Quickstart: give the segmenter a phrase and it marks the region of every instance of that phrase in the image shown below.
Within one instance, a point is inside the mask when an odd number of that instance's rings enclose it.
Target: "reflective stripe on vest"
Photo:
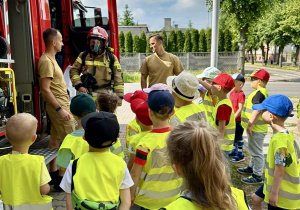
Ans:
[[[291,133],[287,133],[279,132],[274,135],[271,139],[266,160],[264,193],[265,195],[265,202],[269,202],[269,198],[272,188],[274,180],[275,164],[275,155],[279,148],[285,148],[287,153],[284,169],[284,174],[279,188],[277,206],[281,208],[288,209],[295,209],[299,208],[300,204],[300,163],[299,165],[300,155],[299,146]]]
[[[193,104],[186,105],[176,109],[175,113],[173,117],[177,117],[178,118],[180,122],[191,121],[199,121],[203,119],[203,120],[207,121],[206,109],[205,108],[203,104],[197,104],[191,103]],[[171,119],[172,121],[172,118]]]
[[[266,88],[262,88],[257,90],[256,90],[250,94],[246,100],[243,108],[241,114],[241,124],[244,129],[246,129],[248,124],[248,122],[251,117],[253,111],[252,107],[253,103],[252,102],[253,98],[259,90],[267,99],[268,95],[268,92]],[[261,115],[257,118],[257,119],[252,128],[252,131],[257,132],[267,132],[268,128],[268,125],[265,123],[264,122]]]
[[[232,107],[231,101],[229,99],[226,99],[222,100],[217,104],[212,113],[212,115],[210,123],[213,127],[218,129],[218,127],[216,124],[217,111],[219,107],[220,106],[224,104],[228,105],[232,109],[229,122],[228,125],[225,126],[225,130],[223,140],[222,138],[221,149],[224,151],[230,151],[232,150],[235,136],[235,128],[236,124],[235,122],[234,111]]]
[[[48,210],[52,209],[52,200],[50,203],[42,204],[24,204],[16,206],[13,206],[5,204],[3,205],[4,209],[5,210]]]
[[[215,106],[210,96],[208,95],[211,94],[207,91],[205,94],[202,104],[203,104],[206,110],[207,116],[210,118],[211,118],[213,110]],[[208,119],[209,122],[211,120],[209,119]]]
[[[139,144],[142,148],[147,149],[150,151],[147,156],[147,160],[145,165],[143,166],[142,171],[135,194],[136,194],[135,198],[134,203],[145,208],[150,209],[157,209],[163,206],[167,205],[173,201],[178,197],[181,190],[182,178],[178,177],[175,173],[171,166],[166,163],[164,155],[166,148],[166,138],[170,131],[162,133],[153,133],[151,132],[145,135],[139,142]]]
[[[110,151],[114,154],[119,156],[123,158],[124,160],[125,156],[121,145],[120,139],[118,138],[117,142],[110,147]]]

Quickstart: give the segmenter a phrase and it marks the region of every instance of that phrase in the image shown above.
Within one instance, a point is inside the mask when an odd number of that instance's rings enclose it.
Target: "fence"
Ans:
[[[209,66],[210,66],[210,60],[211,54],[209,53],[191,52],[185,53],[181,52],[183,53],[171,53],[177,56],[186,70],[195,70],[204,69]],[[120,63],[121,65],[123,70],[130,70],[134,71],[139,70],[140,67],[142,63],[146,57],[152,54],[153,53],[121,53],[120,56]],[[218,68],[221,70],[232,69],[236,69],[237,67],[238,56],[238,52],[219,52],[218,61]]]

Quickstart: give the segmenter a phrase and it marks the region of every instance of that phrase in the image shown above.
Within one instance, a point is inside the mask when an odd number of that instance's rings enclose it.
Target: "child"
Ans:
[[[198,87],[199,85],[198,81],[196,77],[190,73],[186,71],[182,71],[178,76],[168,76],[167,81],[168,86],[172,89],[172,94],[175,100],[175,105],[177,108],[174,115],[170,118],[170,125],[174,127],[182,122],[188,121],[192,121],[207,120],[205,108],[203,104],[194,104],[192,100],[198,99],[200,95],[198,91]]]
[[[163,206],[165,206],[172,202],[178,197],[181,190],[182,179],[177,176],[172,169],[172,167],[165,164],[162,152],[166,147],[166,138],[169,133],[171,128],[168,122],[174,108],[174,98],[167,90],[154,90],[149,93],[148,101],[149,111],[149,116],[153,123],[153,129],[140,140],[136,150],[136,156],[131,171],[131,175],[135,185],[130,190],[133,203],[142,207],[142,209],[157,209]]]
[[[225,169],[223,161],[223,156],[219,144],[219,137],[217,131],[206,124],[202,122],[186,122],[179,125],[171,131],[166,141],[167,143],[167,152],[169,160],[176,174],[183,177],[185,185],[180,197],[166,207],[161,209],[179,210],[188,209],[186,210],[199,209],[228,209],[233,210],[237,209],[242,210],[248,210],[243,191],[230,186],[230,184],[225,175]]]
[[[33,155],[28,154],[28,149],[35,141],[37,137],[36,133],[37,125],[37,119],[29,113],[21,113],[10,117],[6,125],[6,137],[12,146],[12,150],[11,154],[4,155],[0,157],[0,192],[4,207],[4,209],[35,209],[48,210],[52,209],[52,197],[45,195],[50,191],[50,187],[48,183],[51,179],[49,173],[45,164],[45,160],[43,156]]]
[[[59,149],[57,158],[56,163],[60,166],[60,170],[58,179],[55,183],[55,188],[58,188],[66,169],[72,159],[73,160],[78,158],[84,153],[88,152],[89,146],[86,141],[82,137],[84,133],[83,128],[81,124],[81,120],[84,116],[88,114],[96,111],[96,105],[91,95],[84,93],[79,93],[78,95],[72,98],[70,106],[70,110],[76,119],[78,125],[77,130],[66,136],[61,145]]]
[[[60,186],[66,193],[66,198],[67,210],[84,208],[85,209],[94,209],[93,206],[101,207],[104,209],[117,209],[119,202],[119,197],[121,202],[119,209],[124,209],[128,210],[130,206],[130,192],[129,187],[133,186],[133,183],[127,168],[126,164],[122,158],[113,154],[109,151],[109,147],[117,140],[120,128],[115,115],[111,113],[101,111],[98,113],[91,113],[85,116],[81,121],[82,125],[85,130],[83,137],[89,144],[89,152],[83,154],[80,158],[69,164]]]
[[[126,133],[125,137],[126,143],[127,155],[130,156],[130,152],[129,154],[128,149],[130,138],[130,137],[137,134],[137,133],[141,132],[141,129],[139,125],[137,124],[136,119],[135,119],[128,123],[128,124],[126,127]],[[142,99],[145,101],[146,101],[148,97],[147,94],[140,90],[138,90],[133,93],[128,93],[124,95],[124,100],[128,102],[129,103],[135,99],[138,98]]]
[[[131,137],[130,138],[129,146],[128,150],[130,154],[129,160],[127,165],[129,170],[131,170],[135,156],[136,151],[136,147],[138,144],[140,139],[141,139],[152,130],[153,126],[152,127],[153,124],[149,116],[148,108],[148,103],[139,98],[132,101],[131,104],[132,109],[136,115],[136,120],[137,124],[141,127],[141,132]]]
[[[268,72],[263,69],[259,69],[261,70],[256,70],[250,75],[251,79],[251,87],[256,90],[250,94],[246,100],[241,115],[241,123],[242,127],[246,130],[248,137],[248,142],[249,152],[251,156],[250,162],[248,166],[244,168],[238,168],[237,171],[242,174],[250,174],[250,176],[242,179],[242,182],[246,184],[258,184],[263,183],[262,176],[264,166],[263,143],[265,135],[267,134],[268,128],[267,124],[264,122],[261,116],[261,111],[256,110],[252,111],[252,105],[262,103],[268,96],[268,92],[266,86],[270,76]]]
[[[253,105],[252,109],[262,111],[262,118],[264,122],[270,125],[273,131],[273,135],[270,141],[269,147],[266,159],[265,177],[265,181],[263,189],[264,200],[268,205],[268,209],[298,209],[300,206],[300,162],[300,151],[297,142],[292,134],[285,128],[284,123],[288,117],[294,116],[290,114],[294,108],[290,100],[285,95],[272,95],[266,99],[260,104]]]
[[[218,102],[218,100],[217,96],[213,95],[212,96],[211,89],[212,81],[215,77],[216,75],[220,73],[220,72],[217,68],[213,67],[208,67],[202,72],[203,73],[196,76],[199,80],[199,83],[204,86],[207,90],[205,94],[203,99],[203,103],[205,107],[207,113],[208,119],[208,121],[210,121],[211,115],[215,106]]]
[[[97,95],[97,108],[99,111],[103,111],[113,113],[115,113],[117,106],[119,98],[113,91],[105,89],[101,90],[100,90]],[[122,147],[120,139],[118,137],[118,140],[110,147],[110,151],[115,154],[123,158],[124,160],[125,156]]]
[[[230,177],[228,163],[228,158],[229,160],[228,154],[232,149],[234,141],[235,135],[235,120],[234,113],[231,102],[227,97],[227,95],[234,86],[235,84],[233,78],[229,75],[224,73],[220,73],[213,79],[213,83],[211,89],[212,94],[217,95],[219,101],[213,111],[211,118],[211,125],[219,130],[220,134],[220,138],[222,139],[221,149],[225,157],[225,162],[227,169],[228,174],[228,178]]]
[[[243,149],[244,142],[243,141],[243,133],[244,129],[241,125],[241,113],[243,106],[245,102],[245,95],[242,89],[244,85],[245,81],[243,75],[236,73],[238,74],[233,74],[232,77],[233,78],[235,82],[235,86],[233,90],[233,91],[230,92],[229,97],[233,107],[236,124],[235,137],[234,142],[233,149],[229,154],[229,156],[233,156],[234,157],[230,160],[233,162],[240,162],[244,160]]]

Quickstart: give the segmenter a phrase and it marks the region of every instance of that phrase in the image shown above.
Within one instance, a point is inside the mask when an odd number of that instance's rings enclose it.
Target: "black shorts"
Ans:
[[[234,140],[236,141],[234,142],[239,141],[243,140],[243,135],[244,129],[241,125],[241,122],[239,121],[236,122],[235,138]]]

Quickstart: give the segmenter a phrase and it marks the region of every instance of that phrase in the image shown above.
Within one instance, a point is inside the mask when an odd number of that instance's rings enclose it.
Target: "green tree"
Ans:
[[[191,37],[190,30],[188,29],[186,29],[185,33],[185,37],[184,50],[182,51],[187,52],[191,52],[192,49],[191,44]]]
[[[192,52],[198,52],[198,47],[199,49],[198,45],[199,39],[199,34],[198,30],[193,28],[191,32],[191,40],[192,48]]]
[[[176,33],[176,46],[177,52],[183,52],[184,45],[185,41],[183,32],[181,31],[183,30],[177,30]]]
[[[129,11],[129,7],[128,4],[125,4],[125,9],[123,13],[123,17],[122,17],[120,25],[125,26],[131,26],[135,25],[135,24],[133,20],[134,19],[130,10]]]
[[[171,52],[175,52],[177,51],[176,46],[176,34],[174,29],[172,29],[172,31],[171,29],[169,33],[168,44],[168,51]]]
[[[125,52],[128,53],[132,53],[133,51],[133,40],[131,31],[128,31],[125,36]]]
[[[228,17],[232,19],[232,26],[239,30],[240,38],[240,46],[239,53],[240,57],[238,60],[238,70],[241,74],[245,74],[244,68],[245,60],[245,44],[247,40],[246,34],[247,34],[249,26],[259,21],[261,17],[265,14],[265,10],[270,7],[274,0],[246,0],[248,1],[242,0],[223,0],[220,7],[222,12]],[[212,0],[207,0],[208,4],[212,5]]]
[[[232,47],[232,38],[230,30],[227,28],[224,30],[224,51],[231,51]]]
[[[123,31],[120,31],[118,38],[119,36],[119,45],[120,53],[124,53],[125,51],[125,37]]]
[[[161,36],[162,34],[163,40],[163,46],[166,51],[168,51],[168,42],[167,35],[165,30],[163,30]]]
[[[297,59],[299,54],[300,42],[300,0],[290,0],[292,1],[287,1],[285,8],[281,11],[281,15],[285,18],[283,20],[279,22],[280,26],[280,29],[287,35],[291,37],[292,41],[296,48],[295,58],[293,62],[294,65],[296,65]]]
[[[207,43],[206,41],[207,45],[207,52],[211,52],[211,43],[212,29],[211,28],[207,28],[206,31],[206,37]]]
[[[205,29],[201,29],[200,31],[199,38],[199,52],[207,52],[207,44],[206,33]]]
[[[222,28],[219,28],[218,43],[218,51],[220,52],[224,52],[225,50],[224,51],[225,47],[225,39],[224,32]]]
[[[140,50],[143,54],[144,53],[146,52],[147,44],[146,36],[144,31],[143,30],[140,36]]]
[[[152,51],[150,47],[149,41],[150,37],[150,35],[148,35],[146,49],[146,53],[151,53]]]
[[[138,35],[136,34],[135,33],[133,40],[133,52],[137,53],[141,52],[140,47],[140,39]]]

